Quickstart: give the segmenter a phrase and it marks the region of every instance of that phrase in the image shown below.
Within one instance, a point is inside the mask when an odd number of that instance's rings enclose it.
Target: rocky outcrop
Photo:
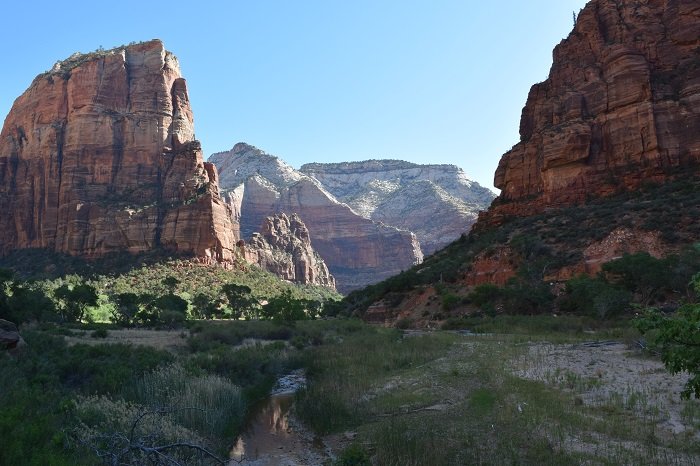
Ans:
[[[226,192],[227,201],[234,213],[233,223],[239,225],[241,238],[249,239],[267,217],[276,213],[297,214],[307,226],[314,243],[314,247],[325,261],[336,280],[338,291],[345,292],[374,283],[409,268],[423,259],[419,244],[414,234],[361,217],[345,204],[340,202],[316,180],[295,170],[277,158],[244,143],[239,143],[230,151],[212,155],[210,159],[219,169],[221,190]]]
[[[266,217],[258,232],[253,233],[249,241],[240,243],[244,250],[244,256],[247,261],[256,264],[262,268],[284,279],[298,283],[319,285],[334,288],[335,281],[322,258],[312,247],[309,231],[306,226],[297,215],[288,216],[283,214]]]
[[[25,344],[15,324],[9,321],[0,318],[0,350],[13,350]]]
[[[117,251],[140,252],[160,248],[217,260],[230,259],[235,242],[227,205],[219,197],[216,167],[203,161],[200,143],[194,139],[193,119],[185,81],[181,76],[177,59],[158,40],[88,54],[75,54],[35,79],[27,91],[17,99],[5,121],[0,138],[0,255],[19,248],[41,248],[90,258]]]
[[[645,1],[593,0],[581,11],[571,34],[555,48],[552,67],[547,81],[532,86],[520,123],[521,141],[502,157],[495,175],[495,185],[503,191],[478,226],[499,224],[508,216],[526,216],[551,207],[571,205],[624,190],[635,189],[645,182],[662,182],[680,173],[697,173],[700,160],[700,5],[694,0],[664,1]]]
[[[316,179],[339,200],[347,204],[356,212],[364,217],[415,233],[420,243],[422,252],[427,255],[445,246],[469,230],[477,218],[478,212],[486,209],[495,197],[493,192],[468,179],[463,170],[453,165],[420,165],[398,160],[368,160],[370,161],[331,164],[314,163],[302,166],[300,171]]]

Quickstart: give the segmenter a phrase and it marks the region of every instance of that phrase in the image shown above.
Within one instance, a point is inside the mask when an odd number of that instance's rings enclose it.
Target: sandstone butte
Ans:
[[[193,119],[185,81],[181,76],[177,59],[157,40],[89,54],[75,54],[35,79],[27,91],[17,99],[5,121],[0,138],[0,255],[20,248],[41,248],[91,258],[117,251],[140,252],[160,248],[219,261],[230,260],[234,251],[235,241],[226,204],[219,197],[216,167],[203,161],[200,145],[194,138]]]
[[[531,88],[520,122],[520,142],[502,157],[495,175],[495,186],[502,190],[488,211],[480,216],[476,229],[500,224],[509,217],[534,215],[548,208],[580,204],[587,200],[637,188],[646,181],[662,182],[675,176],[697,173],[700,160],[700,3],[696,0],[639,0],[635,1],[593,0],[578,15],[574,29],[554,50],[552,67],[547,80]]]

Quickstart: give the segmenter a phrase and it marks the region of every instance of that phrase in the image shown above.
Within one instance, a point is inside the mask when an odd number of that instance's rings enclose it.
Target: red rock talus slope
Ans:
[[[520,127],[521,141],[502,157],[495,176],[495,185],[503,191],[488,212],[482,216],[479,227],[500,223],[505,216],[533,214],[549,207],[575,204],[626,189],[635,189],[644,181],[659,182],[679,173],[697,172],[700,159],[700,3],[696,0],[593,0],[579,13],[573,32],[555,48],[553,64],[547,81],[533,86],[522,114]]]
[[[0,254],[19,248],[42,248],[85,257],[96,257],[115,251],[140,252],[160,247],[221,261],[230,258],[236,246],[228,208],[219,196],[216,168],[211,164],[203,162],[200,145],[194,138],[193,121],[185,80],[181,77],[177,60],[158,40],[85,55],[76,54],[35,79],[27,91],[15,101],[0,135]]]

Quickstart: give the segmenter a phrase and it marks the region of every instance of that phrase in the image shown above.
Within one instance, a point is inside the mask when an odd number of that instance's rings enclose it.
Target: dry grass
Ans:
[[[700,408],[698,400],[682,401],[679,394],[685,377],[668,375],[660,361],[632,353],[621,343],[599,346],[577,343],[552,344],[541,340],[532,342],[506,335],[454,337],[452,344],[445,347],[444,334],[424,335],[424,345],[432,338],[444,339],[415,364],[385,367],[383,371],[359,373],[354,369],[359,365],[367,366],[367,356],[349,340],[323,355],[328,368],[311,379],[308,394],[321,394],[323,387],[335,387],[335,403],[319,400],[309,406],[302,401],[299,407],[307,417],[342,417],[347,401],[356,409],[341,425],[322,426],[341,435],[346,429],[356,432],[355,442],[363,445],[372,454],[376,464],[390,465],[495,464],[700,464],[700,444],[697,430]],[[383,356],[411,342],[411,338],[399,343],[374,341],[373,352]],[[365,392],[355,397],[353,387],[360,384]]]
[[[176,352],[187,347],[187,338],[190,333],[186,330],[161,330],[139,329],[116,329],[108,331],[107,336],[103,338],[96,338],[91,336],[91,332],[85,331],[80,335],[75,334],[71,336],[66,336],[65,339],[69,345],[80,344],[96,345],[103,344],[127,344],[151,347],[156,349]]]

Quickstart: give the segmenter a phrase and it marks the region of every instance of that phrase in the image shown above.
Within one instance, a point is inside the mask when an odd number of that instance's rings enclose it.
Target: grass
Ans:
[[[307,368],[308,386],[297,395],[295,413],[319,435],[354,431],[353,446],[344,457],[350,465],[353,458],[371,458],[374,465],[524,464],[691,464],[700,460],[700,449],[696,434],[700,422],[699,400],[660,399],[658,390],[639,385],[609,386],[609,376],[626,373],[623,366],[613,374],[587,366],[588,372],[553,361],[551,356],[570,351],[589,351],[581,340],[605,340],[623,327],[583,328],[592,334],[575,331],[579,323],[538,316],[534,318],[494,319],[488,333],[468,336],[445,331],[423,334],[405,334],[399,330],[371,327],[360,322],[343,320],[305,321],[286,326],[270,322],[202,322],[193,327],[189,346],[173,353],[141,347],[95,343],[92,325],[52,334],[39,330],[24,332],[29,345],[21,358],[0,357],[0,403],[9,408],[0,410],[0,434],[6,439],[0,452],[0,464],[95,464],[94,458],[74,440],[79,433],[85,443],[104,442],[104,431],[120,432],[143,410],[177,407],[174,411],[151,415],[139,427],[139,435],[152,432],[157,439],[188,438],[211,445],[223,456],[226,443],[236,436],[248,408],[267,393],[278,376],[300,367]],[[690,429],[672,436],[663,426],[669,403],[674,404],[680,421]],[[648,359],[639,359],[645,377],[664,377]],[[70,333],[71,341],[81,338],[94,344],[66,346],[60,333]],[[184,452],[178,452],[184,464],[198,463]],[[493,332],[497,327],[511,331],[505,334]]]
[[[423,336],[399,338],[397,331],[375,330],[308,353],[309,381],[307,389],[298,395],[297,409],[299,416],[319,433],[356,431],[355,441],[369,452],[375,464],[390,465],[515,464],[688,464],[698,460],[697,440],[681,442],[663,432],[657,394],[632,386],[612,392],[601,403],[584,402],[585,395],[599,389],[607,382],[596,376],[585,376],[572,370],[548,368],[549,360],[528,350],[531,341],[559,340],[565,332],[544,333],[524,339],[518,335],[459,336],[440,332]],[[513,367],[527,363],[542,366],[552,372],[542,380],[530,380],[516,374]],[[687,426],[697,425],[698,404],[696,400],[684,409]],[[599,333],[585,335],[591,340],[608,338],[610,330],[604,329]],[[559,345],[555,348],[569,349],[572,345]],[[541,322],[531,324],[542,331]],[[575,334],[568,341],[581,341]]]

